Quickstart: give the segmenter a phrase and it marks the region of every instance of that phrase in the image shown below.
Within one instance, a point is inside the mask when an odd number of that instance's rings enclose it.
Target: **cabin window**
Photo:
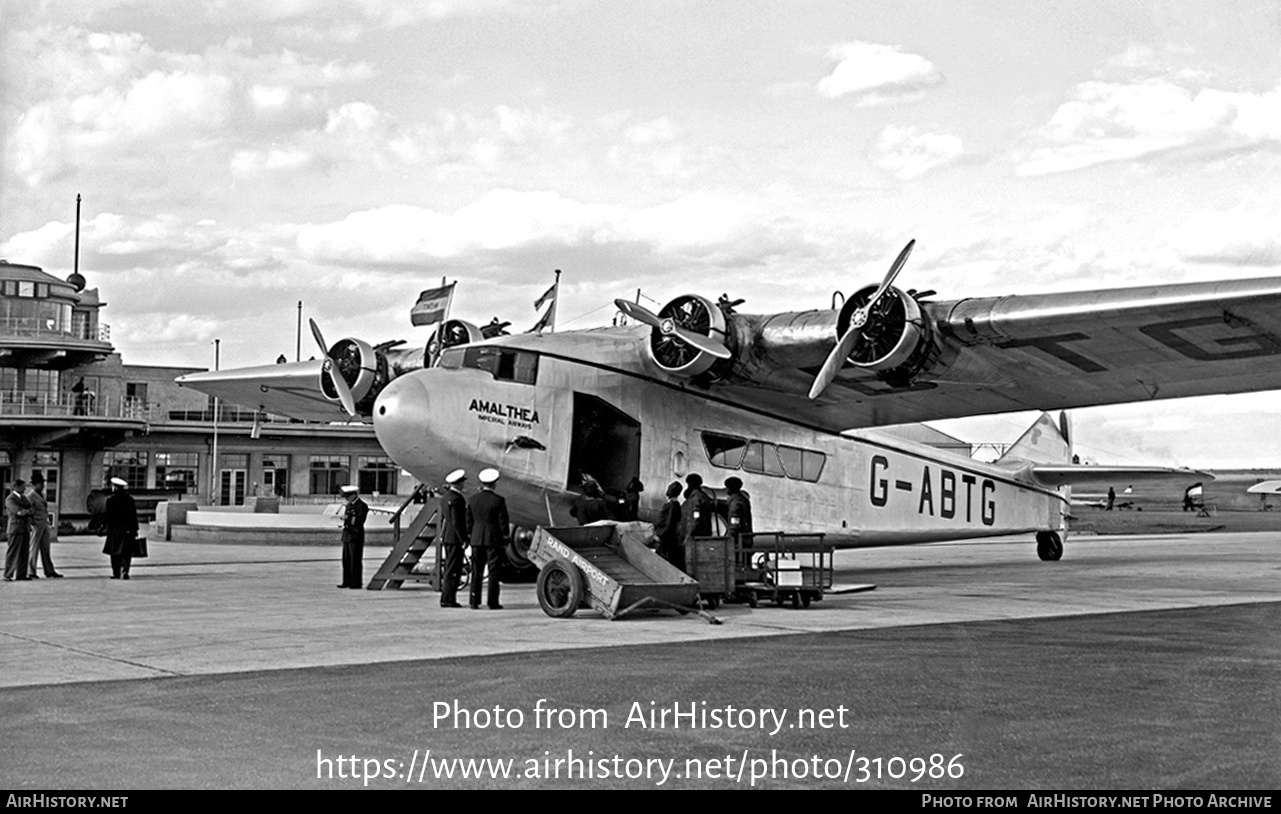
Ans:
[[[753,441],[748,444],[742,465],[743,471],[782,477],[783,473],[774,444],[761,441]]]
[[[821,452],[754,439],[750,440],[740,437],[705,431],[701,435],[708,461],[714,466],[727,469],[739,469],[756,474],[813,482],[818,482],[825,464],[826,455]]]
[[[821,474],[825,461],[825,457],[823,453],[783,445],[779,445],[776,450],[786,476],[791,479],[802,480],[810,482],[817,482]]]
[[[508,348],[485,346],[465,349],[461,366],[488,371],[498,381],[510,381],[526,384],[535,384],[537,379],[538,357],[536,353]]]
[[[701,433],[708,460],[713,466],[730,469],[737,469],[741,464],[744,452],[747,446],[747,439],[710,432]]]

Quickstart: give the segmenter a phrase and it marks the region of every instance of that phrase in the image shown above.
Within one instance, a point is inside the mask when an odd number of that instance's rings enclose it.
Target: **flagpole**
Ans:
[[[561,270],[555,269],[555,278],[553,300],[551,308],[551,313],[549,323],[551,333],[555,331],[556,312],[559,302],[559,286],[561,274]]]
[[[434,367],[436,362],[439,360],[443,352],[442,341],[443,343],[443,327],[448,318],[449,309],[452,303],[452,291],[447,295],[445,308],[441,320],[436,324],[435,339],[436,354],[435,358],[429,361],[428,367]],[[447,287],[447,278],[443,274],[441,285],[442,289]]]

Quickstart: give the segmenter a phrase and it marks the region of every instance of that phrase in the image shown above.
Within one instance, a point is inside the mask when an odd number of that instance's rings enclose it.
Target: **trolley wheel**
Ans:
[[[802,594],[800,597],[801,606],[805,608],[809,608],[811,604],[812,599],[810,595],[806,594]]]
[[[759,601],[757,592],[753,589],[749,589],[747,593],[747,602],[750,608],[754,609],[758,607]]]
[[[801,606],[801,596],[799,592],[796,592],[791,595],[791,602],[793,609],[799,609]]]
[[[553,560],[541,569],[537,578],[536,593],[540,605],[547,615],[556,618],[567,618],[572,616],[581,604],[584,593],[584,581],[579,569],[571,563],[561,560]]]

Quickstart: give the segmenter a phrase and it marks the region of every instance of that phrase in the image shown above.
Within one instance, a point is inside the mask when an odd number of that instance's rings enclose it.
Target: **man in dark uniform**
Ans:
[[[28,573],[30,504],[24,493],[25,481],[18,477],[13,481],[10,492],[6,495],[5,506],[7,521],[6,529],[8,542],[5,564],[4,577],[5,581],[28,580]]]
[[[727,507],[727,513],[730,535],[736,539],[741,549],[746,550],[751,549],[753,541],[752,511],[749,494],[742,490],[743,483],[739,477],[732,476],[723,481],[728,494]]]
[[[132,559],[137,552],[139,524],[135,502],[127,490],[127,482],[117,477],[110,480],[113,490],[106,500],[104,512],[104,523],[106,530],[106,539],[102,553],[110,555],[112,571],[112,578],[130,579],[130,570]]]
[[[602,490],[598,482],[594,477],[588,474],[583,476],[582,483],[583,494],[577,498],[574,505],[571,509],[571,515],[579,522],[580,526],[604,519],[609,519],[609,509]]]
[[[683,571],[685,566],[681,534],[682,513],[679,498],[683,489],[679,481],[673,481],[666,490],[667,500],[661,510],[655,529],[655,535],[658,541],[657,552],[666,560]]]
[[[711,536],[713,532],[712,519],[713,504],[711,496],[703,489],[703,478],[696,473],[690,473],[686,478],[687,489],[685,493],[685,500],[682,510],[684,556],[687,561],[692,554],[693,544],[693,537]]]
[[[457,592],[463,566],[464,548],[468,543],[467,528],[467,507],[466,500],[461,490],[466,479],[465,470],[457,469],[448,474],[445,479],[446,488],[440,499],[440,536],[443,554],[442,581],[440,602],[441,608],[460,608],[461,604],[457,602]]]
[[[472,569],[470,589],[470,607],[477,610],[480,605],[482,580],[488,571],[487,607],[496,610],[503,609],[499,602],[500,591],[498,569],[502,549],[508,539],[509,521],[505,500],[492,490],[500,475],[497,469],[486,468],[477,475],[482,489],[467,501],[467,525],[472,554]]]
[[[343,582],[336,587],[343,588],[358,589],[362,587],[363,567],[364,526],[369,510],[368,505],[360,499],[358,487],[354,485],[343,485],[340,490],[347,500],[343,515],[342,538],[342,548]]]
[[[625,521],[635,521],[639,519],[639,508],[640,496],[644,489],[644,484],[637,478],[632,478],[625,488],[624,495],[619,507],[619,519]]]

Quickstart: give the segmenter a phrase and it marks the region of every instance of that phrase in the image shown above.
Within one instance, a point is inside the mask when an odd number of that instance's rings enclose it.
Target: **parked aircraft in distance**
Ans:
[[[513,523],[520,527],[508,555],[518,564],[533,525],[566,524],[584,474],[619,494],[633,477],[644,481],[641,518],[657,515],[667,483],[696,471],[712,486],[737,475],[753,498],[756,529],[822,533],[839,547],[902,544],[994,535],[1034,534],[1040,558],[1055,561],[1062,555],[1071,484],[1109,476],[1109,467],[1073,465],[1069,424],[1043,414],[1004,456],[991,464],[902,440],[875,428],[927,420],[1035,409],[1044,410],[1281,388],[1281,278],[948,300],[893,285],[913,245],[909,242],[882,281],[855,292],[839,309],[757,315],[738,312],[741,301],[690,294],[675,297],[655,314],[627,300],[615,304],[638,324],[580,331],[483,337],[473,325],[454,319],[445,324],[441,353],[404,349],[346,338],[328,348],[318,334],[323,360],[187,375],[178,382],[234,403],[305,419],[332,420],[368,416],[386,453],[424,483],[436,484],[453,468],[499,467]],[[1122,466],[1114,472],[1119,483],[1134,481],[1137,469]]]

